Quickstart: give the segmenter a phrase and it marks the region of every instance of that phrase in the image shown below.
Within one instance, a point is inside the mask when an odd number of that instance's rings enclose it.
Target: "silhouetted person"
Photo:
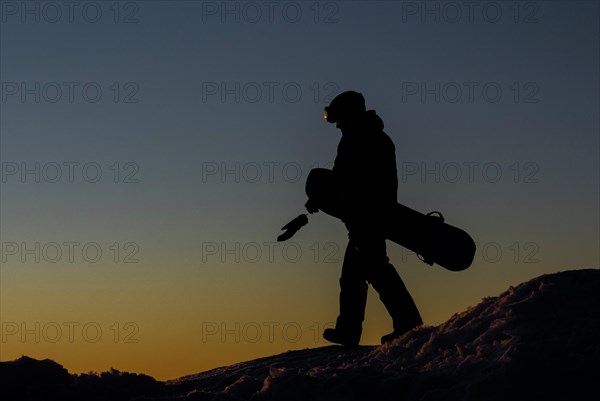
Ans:
[[[321,210],[342,219],[349,232],[349,240],[345,253],[340,281],[340,309],[335,328],[324,330],[323,337],[328,341],[349,346],[358,345],[361,336],[369,282],[379,294],[380,298],[393,320],[393,332],[382,337],[382,343],[390,341],[422,323],[422,319],[412,298],[396,270],[389,262],[386,252],[385,225],[397,200],[398,183],[396,166],[395,147],[391,139],[383,130],[384,123],[374,110],[366,111],[363,95],[350,90],[337,96],[325,110],[325,119],[341,130],[342,134],[332,171],[317,168],[310,173],[314,176],[330,176],[328,180],[311,180],[327,182],[326,188],[311,188],[307,179],[307,193],[310,197],[305,207],[311,213]]]

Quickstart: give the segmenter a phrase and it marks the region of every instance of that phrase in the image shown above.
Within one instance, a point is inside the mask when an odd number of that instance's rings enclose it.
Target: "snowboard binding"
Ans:
[[[432,267],[433,263],[434,265],[434,259],[430,256],[425,256],[418,253],[416,255],[418,259]],[[445,220],[441,212],[437,211],[434,211],[427,213],[426,216],[429,216],[439,220],[440,223],[443,223]]]

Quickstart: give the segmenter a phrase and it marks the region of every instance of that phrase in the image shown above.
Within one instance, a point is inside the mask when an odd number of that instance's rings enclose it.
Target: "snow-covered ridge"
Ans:
[[[205,399],[204,396],[220,394],[236,399],[327,400],[494,400],[521,399],[536,400],[541,396],[565,400],[574,400],[573,395],[597,384],[600,378],[600,269],[585,269],[544,275],[509,289],[496,297],[488,297],[476,306],[456,315],[440,326],[415,329],[388,345],[349,350],[338,347],[329,347],[287,353],[181,378],[168,384],[187,387],[193,399]]]
[[[334,346],[290,352],[224,367],[162,383],[152,382],[151,378],[114,372],[110,379],[120,377],[120,390],[129,383],[136,383],[138,399],[175,400],[420,400],[471,400],[476,401],[499,400],[584,400],[594,393],[600,380],[600,269],[584,269],[567,271],[541,276],[509,289],[498,296],[483,299],[481,303],[451,318],[440,326],[415,329],[388,345],[359,347],[350,349]],[[105,399],[130,399],[136,392],[121,392],[122,398],[114,396]],[[10,362],[0,363],[0,373],[3,378]],[[2,391],[10,387],[10,383],[2,383]]]

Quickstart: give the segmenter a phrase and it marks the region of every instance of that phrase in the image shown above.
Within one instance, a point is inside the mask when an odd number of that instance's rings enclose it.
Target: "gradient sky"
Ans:
[[[447,221],[468,231],[480,245],[472,268],[458,274],[424,264],[400,246],[389,243],[387,252],[418,304],[426,324],[438,324],[482,299],[540,274],[599,265],[599,5],[594,1],[482,2],[469,8],[464,2],[343,1],[337,2],[216,2],[188,1],[80,2],[72,11],[62,2],[0,2],[1,151],[0,233],[2,246],[0,308],[2,328],[0,360],[10,360],[23,355],[57,360],[72,372],[101,371],[112,367],[165,379],[288,350],[327,345],[319,335],[337,316],[338,279],[347,237],[342,223],[320,213],[287,244],[273,244],[281,226],[304,210],[304,182],[310,168],[332,163],[340,133],[322,119],[322,108],[340,91],[359,90],[382,118],[398,152],[399,202],[423,212],[441,210]],[[362,344],[374,344],[392,328],[388,315],[371,288]]]

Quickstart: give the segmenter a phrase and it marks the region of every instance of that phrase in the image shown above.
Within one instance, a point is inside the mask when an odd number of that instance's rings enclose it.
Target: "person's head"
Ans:
[[[328,107],[325,107],[324,118],[331,123],[336,123],[336,127],[343,130],[351,125],[366,112],[365,100],[362,94],[354,91],[347,91],[340,94],[333,99]]]

